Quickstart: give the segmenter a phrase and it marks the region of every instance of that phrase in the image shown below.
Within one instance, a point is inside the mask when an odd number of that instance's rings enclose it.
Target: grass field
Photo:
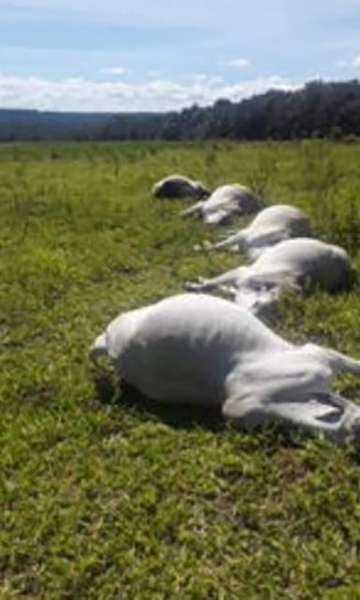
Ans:
[[[87,347],[108,321],[120,312],[181,291],[184,280],[214,274],[240,263],[234,256],[193,251],[199,241],[214,238],[214,232],[199,223],[179,220],[177,213],[186,203],[164,203],[150,198],[151,183],[173,171],[188,174],[213,187],[226,182],[246,183],[271,202],[290,203],[306,210],[319,236],[348,248],[356,270],[360,271],[360,144],[345,145],[316,141],[303,143],[174,145],[146,144],[12,145],[0,147],[0,399],[1,421],[0,480],[0,598],[62,599],[221,600],[248,598],[281,599],[360,599],[360,464],[353,451],[296,433],[288,435],[276,430],[242,433],[225,426],[217,417],[181,407],[177,412],[149,403],[127,390],[116,396],[110,375],[101,379],[87,361]],[[286,298],[278,331],[294,341],[314,340],[360,358],[360,317],[359,284],[356,278],[352,290],[331,297],[320,292],[308,299]],[[360,403],[360,382],[349,375],[337,381],[337,389]]]

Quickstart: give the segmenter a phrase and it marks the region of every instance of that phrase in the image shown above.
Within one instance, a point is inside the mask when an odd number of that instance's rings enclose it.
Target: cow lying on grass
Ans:
[[[236,216],[256,213],[263,207],[263,203],[253,195],[249,188],[236,184],[231,185],[225,185],[216,189],[207,200],[198,202],[194,205],[181,213],[181,216],[196,216],[202,218],[206,224],[215,225],[227,222],[232,218]]]
[[[246,228],[243,229],[208,248],[209,249],[225,249],[235,251],[241,251],[246,250],[252,258],[256,258],[267,249],[280,242],[289,239],[299,237],[312,237],[311,228],[307,217],[298,209],[294,207],[285,205],[276,205],[265,208],[261,211]]]
[[[281,242],[263,252],[252,265],[238,267],[211,279],[200,279],[199,283],[186,283],[186,290],[205,292],[219,289],[245,308],[260,316],[266,315],[284,290],[302,291],[307,287],[319,286],[323,290],[332,291],[350,284],[351,268],[350,260],[346,252],[341,248],[315,239],[305,238],[298,238]]]
[[[360,362],[337,352],[311,344],[299,346],[289,343],[274,333],[249,312],[226,300],[205,295],[184,294],[169,298],[150,306],[124,313],[114,320],[96,340],[89,352],[93,360],[103,355],[110,358],[118,375],[150,398],[162,402],[220,406],[224,417],[237,422],[239,426],[250,427],[274,421],[281,421],[325,434],[337,442],[358,441],[360,430],[360,407],[329,389],[331,378],[342,371],[360,375]]]
[[[209,190],[200,182],[191,180],[187,177],[180,175],[172,175],[165,178],[154,185],[152,191],[152,196],[159,198],[186,198],[186,197],[199,199],[208,197],[210,194]]]

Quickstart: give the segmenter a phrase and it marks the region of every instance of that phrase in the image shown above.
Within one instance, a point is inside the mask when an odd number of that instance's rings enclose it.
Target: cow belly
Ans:
[[[156,341],[147,339],[143,335],[141,341],[134,341],[121,356],[119,365],[122,377],[137,388],[148,397],[164,402],[173,403],[208,404],[221,404],[224,399],[224,383],[229,370],[229,366],[224,353],[212,353],[206,348],[195,348],[192,344],[182,340],[164,338]]]

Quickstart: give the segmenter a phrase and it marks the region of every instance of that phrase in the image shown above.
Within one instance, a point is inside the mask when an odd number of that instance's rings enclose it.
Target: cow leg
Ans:
[[[248,428],[252,428],[256,426],[263,425],[268,419],[262,407],[260,399],[255,396],[246,399],[235,396],[227,399],[222,407],[222,414],[225,419],[232,421],[241,427]]]
[[[315,345],[316,344],[306,344],[305,347],[311,352],[315,352],[326,365],[332,370],[334,374],[345,372],[351,373],[355,375],[360,375],[360,361],[356,360],[351,357],[334,350]]]
[[[241,231],[237,233],[226,238],[226,239],[216,243],[211,246],[210,249],[219,250],[223,249],[224,248],[229,248],[233,246],[235,246],[239,249],[243,247],[245,240],[244,233]]]
[[[219,292],[220,293],[226,298],[232,301],[235,301],[237,294],[237,290],[236,286],[224,285],[222,285],[217,288]]]
[[[209,279],[200,279],[200,283],[186,282],[184,288],[190,291],[203,292],[211,291],[220,287],[223,289],[227,287],[232,288],[236,287],[236,284],[240,273],[244,267],[237,268],[230,270],[223,274],[219,276]]]
[[[355,441],[360,441],[360,407],[348,400],[338,395],[330,393],[320,393],[303,400],[284,402],[280,401],[270,402],[266,408],[269,416],[308,430],[321,433],[337,442]]]
[[[234,397],[229,399],[224,403],[222,411],[225,418],[236,422],[240,427],[249,428],[256,426],[279,422],[302,428],[315,433],[322,433],[327,437],[339,443],[352,442],[356,445],[360,446],[360,407],[348,400],[338,395],[329,393],[320,393],[308,397],[308,399],[292,401],[258,397],[244,398]]]
[[[288,233],[280,230],[275,229],[269,231],[265,234],[254,236],[248,240],[248,252],[252,260],[256,259],[264,252],[269,248],[281,242],[286,240],[290,237]]]
[[[291,274],[287,271],[271,272],[263,274],[256,274],[251,271],[252,267],[250,265],[247,278],[239,278],[237,284],[236,303],[250,311],[257,316],[263,318],[269,317],[274,306],[281,296],[282,293],[287,290],[300,291],[301,289],[296,282],[296,276]]]
[[[180,217],[185,217],[193,215],[195,216],[199,215],[204,204],[204,201],[200,201],[191,206],[191,207],[180,212]]]
[[[204,222],[209,225],[217,225],[221,223],[225,223],[227,220],[231,218],[232,214],[231,212],[224,210],[216,210],[218,211],[213,211],[207,214],[205,214],[204,218]]]

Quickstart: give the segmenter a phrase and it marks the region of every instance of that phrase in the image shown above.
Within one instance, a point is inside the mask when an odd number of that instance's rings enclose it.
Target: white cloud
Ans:
[[[250,66],[250,61],[244,58],[236,58],[238,59],[234,59],[226,63],[226,66],[236,68],[245,68]]]
[[[360,68],[360,54],[356,56],[351,60],[346,60],[342,59],[335,62],[335,66],[342,69],[353,68],[357,69]]]
[[[119,67],[110,67],[101,69],[100,72],[106,74],[120,76],[122,76],[128,73],[128,70],[125,68],[121,66],[117,66]]]
[[[214,75],[203,74],[199,73],[201,74],[195,74],[190,76],[189,79],[196,82],[203,84],[209,87],[217,86],[222,83],[223,83],[224,80],[222,76]]]
[[[235,101],[272,89],[291,90],[300,86],[278,76],[256,79],[234,84],[225,84],[215,78],[200,82],[181,83],[169,80],[156,80],[139,83],[116,82],[112,81],[99,82],[76,78],[66,79],[55,81],[33,77],[24,78],[20,77],[8,77],[0,75],[0,108],[29,108],[47,110],[74,111],[83,111],[85,106],[87,111],[158,111],[179,109],[196,103],[203,106],[208,105],[220,98],[228,98]]]

